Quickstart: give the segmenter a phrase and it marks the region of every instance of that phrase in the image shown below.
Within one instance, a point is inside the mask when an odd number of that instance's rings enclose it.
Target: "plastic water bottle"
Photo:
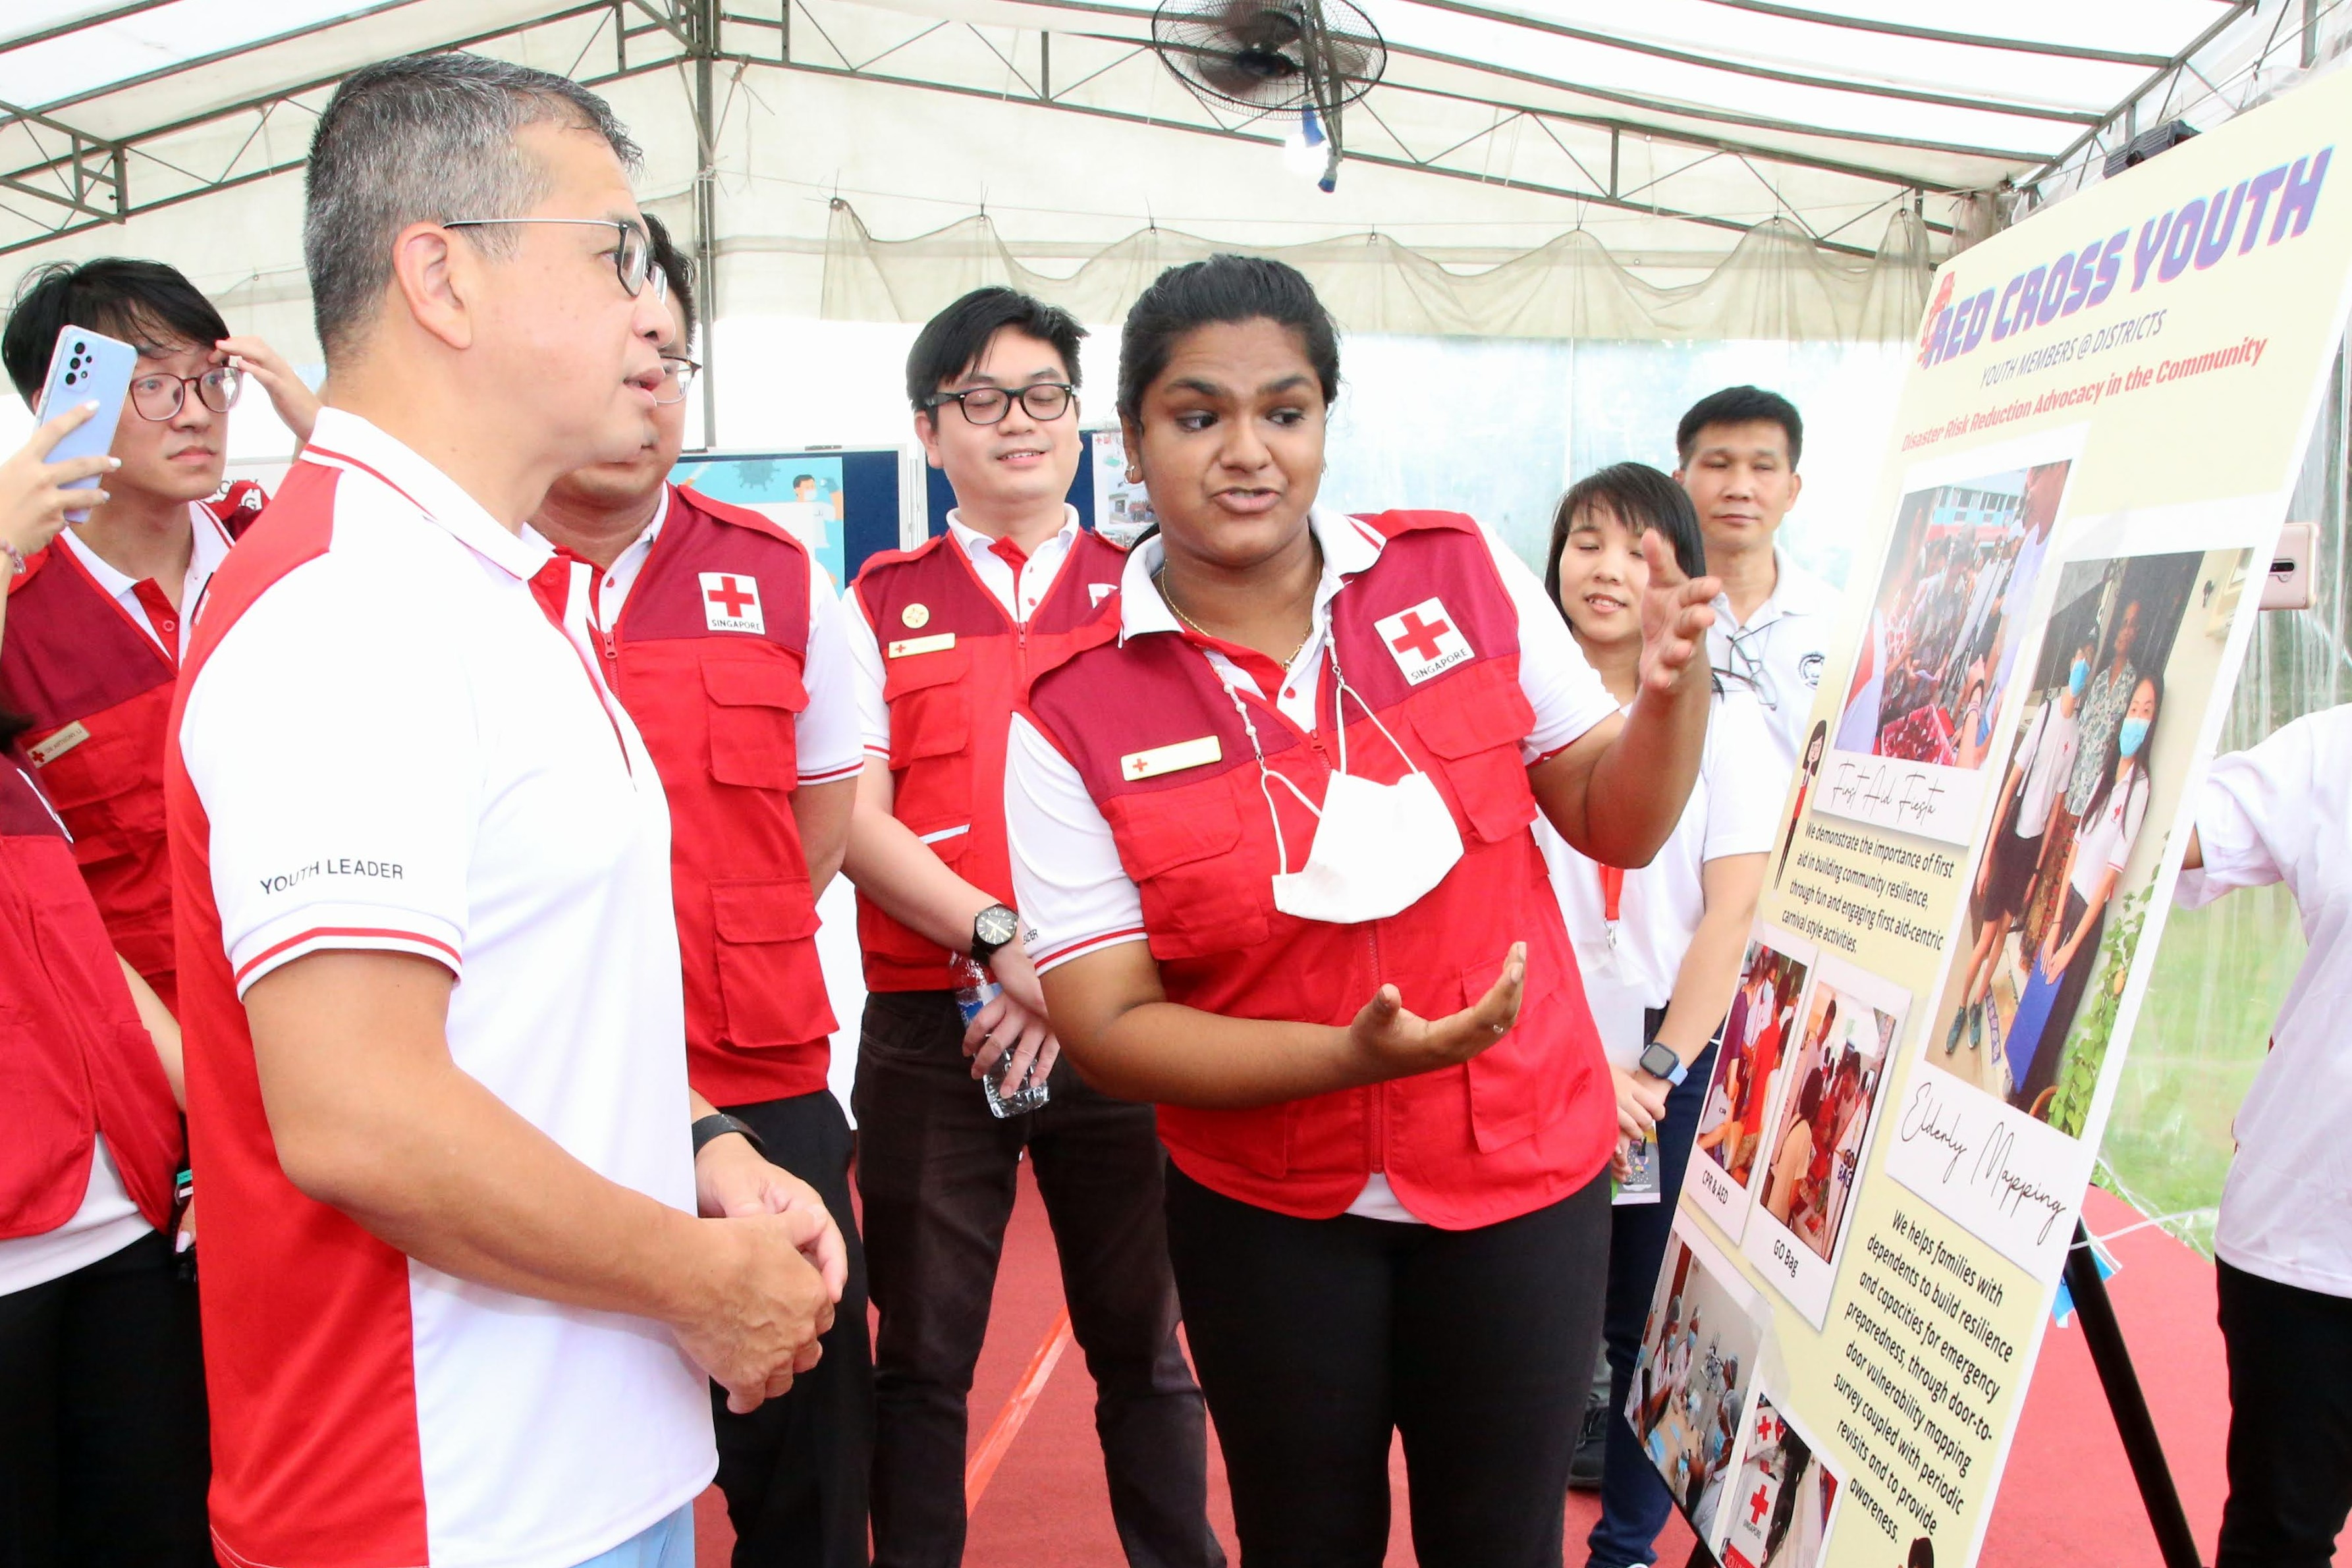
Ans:
[[[1026,1113],[1046,1104],[1049,1095],[1048,1081],[1034,1071],[1034,1061],[1020,1084],[1008,1092],[1005,1082],[1014,1053],[1008,1049],[982,1077],[983,1092],[991,1113],[1001,1119]],[[956,980],[955,999],[962,1020],[968,1026],[989,1002],[1002,994],[1003,988],[987,970],[966,955],[955,955],[950,965]]]

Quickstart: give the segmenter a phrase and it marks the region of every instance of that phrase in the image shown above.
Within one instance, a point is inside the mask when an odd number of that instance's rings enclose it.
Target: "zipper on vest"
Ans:
[[[1368,1085],[1369,1096],[1367,1124],[1370,1171],[1384,1175],[1386,1141],[1385,1113],[1385,1082]],[[1377,923],[1368,923],[1366,932],[1374,993],[1383,982]]]

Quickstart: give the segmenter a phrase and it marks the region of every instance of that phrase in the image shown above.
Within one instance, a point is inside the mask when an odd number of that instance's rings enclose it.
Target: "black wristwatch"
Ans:
[[[744,1137],[762,1158],[766,1157],[765,1145],[751,1127],[739,1119],[721,1112],[695,1120],[690,1128],[693,1155],[698,1157],[704,1146],[718,1137],[737,1133]]]
[[[1639,1068],[1673,1086],[1679,1086],[1687,1075],[1687,1067],[1671,1047],[1654,1040],[1645,1044],[1638,1061]]]
[[[973,936],[969,955],[974,962],[984,967],[990,963],[996,952],[1013,942],[1020,933],[1017,913],[1011,906],[999,903],[980,910],[973,918]]]

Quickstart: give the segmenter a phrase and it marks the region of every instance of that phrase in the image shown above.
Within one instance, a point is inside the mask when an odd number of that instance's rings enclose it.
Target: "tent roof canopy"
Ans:
[[[1949,235],[1969,194],[2024,182],[2095,141],[2126,105],[2227,31],[2291,0],[1977,0],[1963,28],[1926,26],[1905,0],[1649,0],[1633,8],[1617,0],[1363,0],[1391,47],[1385,79],[1344,118],[1349,160],[1552,197],[1557,229],[1595,217],[1645,219],[1636,246],[1726,251],[1758,221],[1790,219],[1831,253],[1873,254],[1892,208],[1910,203],[1933,234]],[[364,62],[411,50],[467,46],[605,83],[709,59],[724,73],[796,71],[854,78],[900,93],[928,89],[1152,125],[1167,132],[1278,141],[1284,126],[1196,102],[1149,52],[1150,6],[1117,0],[16,0],[0,29],[0,251],[21,249],[299,167],[313,118],[339,77]]]

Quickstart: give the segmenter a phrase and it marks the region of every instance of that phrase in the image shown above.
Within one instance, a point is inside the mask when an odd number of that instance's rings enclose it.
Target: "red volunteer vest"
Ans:
[[[614,626],[595,634],[605,680],[636,724],[663,782],[671,814],[674,903],[683,967],[690,1082],[716,1105],[744,1105],[824,1089],[834,1018],[816,952],[817,913],[792,800],[797,782],[795,720],[809,700],[803,678],[809,632],[810,556],[797,538],[760,515],[671,486],[667,517]],[[577,557],[561,550],[533,582],[543,605],[561,620]]]
[[[95,580],[70,549],[54,544],[27,558],[26,571],[9,583],[8,636],[0,650],[0,706],[33,720],[23,742],[47,793],[72,834],[72,851],[116,948],[176,1012],[171,870],[164,842],[163,754],[178,664]],[[258,486],[241,481],[208,507],[236,538],[265,502]]]
[[[0,1240],[44,1234],[71,1218],[86,1197],[95,1136],[104,1134],[128,1191],[147,1221],[160,1230],[168,1225],[183,1140],[178,1113],[156,1053],[117,964],[111,942],[61,828],[16,757],[0,751],[0,1105],[5,1105],[8,1130],[0,1139]]]
[[[879,554],[870,559],[853,585],[884,655],[895,815],[967,882],[1010,904],[1013,893],[1003,805],[1003,785],[1009,720],[1034,671],[1048,668],[1076,648],[1078,634],[1114,597],[1126,553],[1092,532],[1081,529],[1045,597],[1025,624],[1016,622],[984,584],[952,536],[938,536],[912,551]],[[859,931],[868,989],[881,993],[951,988],[949,951],[900,924],[860,895]]]
[[[1515,1028],[1468,1063],[1375,1085],[1243,1111],[1159,1106],[1160,1136],[1186,1175],[1234,1199],[1306,1218],[1341,1214],[1379,1171],[1415,1216],[1449,1229],[1488,1225],[1531,1211],[1579,1189],[1606,1165],[1615,1138],[1614,1099],[1570,944],[1530,825],[1538,810],[1519,749],[1534,718],[1518,682],[1517,614],[1475,523],[1451,514],[1403,512],[1365,518],[1388,538],[1380,558],[1331,601],[1331,633],[1347,681],[1397,742],[1349,706],[1349,771],[1388,783],[1406,773],[1401,745],[1448,802],[1465,853],[1436,888],[1392,918],[1346,925],[1300,920],[1276,910],[1270,880],[1279,867],[1274,821],[1244,721],[1205,657],[1176,634],[1149,634],[1118,643],[1115,617],[1090,630],[1080,650],[1034,683],[1026,712],[1076,767],[1112,830],[1124,867],[1139,886],[1148,939],[1170,1000],[1225,1016],[1346,1026],[1384,981],[1397,984],[1406,1008],[1433,1018],[1474,1003],[1496,980],[1513,941],[1528,945],[1523,1008]],[[1333,681],[1324,680],[1317,731],[1302,734],[1270,703],[1244,697],[1267,762],[1319,803],[1336,762]],[[1275,785],[1292,872],[1311,851],[1316,819]],[[1448,631],[1466,642],[1466,656],[1410,683],[1403,660],[1423,668],[1437,653],[1391,644]],[[1152,775],[1150,753],[1210,736],[1218,742],[1215,760]],[[1375,622],[1402,614],[1405,630],[1383,634]]]

